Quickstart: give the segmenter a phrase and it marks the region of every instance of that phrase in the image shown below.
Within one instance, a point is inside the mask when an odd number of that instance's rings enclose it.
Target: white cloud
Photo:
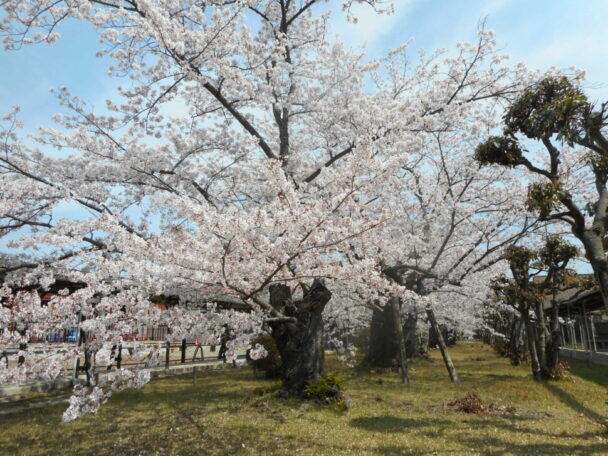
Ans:
[[[398,25],[406,22],[408,16],[411,12],[412,8],[420,0],[396,0],[395,5],[395,14],[377,14],[368,4],[354,4],[350,12],[358,19],[356,23],[348,22],[345,14],[334,12],[329,22],[329,34],[328,38],[343,41],[353,50],[365,46],[369,54],[376,55],[387,51],[385,40]]]

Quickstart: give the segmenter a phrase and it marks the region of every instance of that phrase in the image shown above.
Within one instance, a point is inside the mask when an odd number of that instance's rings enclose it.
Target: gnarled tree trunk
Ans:
[[[320,280],[315,280],[310,288],[306,290],[302,300],[294,301],[290,287],[282,284],[275,284],[270,286],[270,304],[289,319],[270,322],[271,332],[280,354],[283,368],[283,384],[285,392],[292,396],[303,396],[305,388],[309,381],[318,381],[323,373],[323,321],[322,314],[326,304],[331,298],[331,293]]]

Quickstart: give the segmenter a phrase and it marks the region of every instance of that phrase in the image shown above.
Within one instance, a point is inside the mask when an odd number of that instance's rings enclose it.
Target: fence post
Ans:
[[[182,340],[181,349],[181,363],[183,364],[185,363],[186,355],[186,339],[184,339]]]
[[[591,316],[587,316],[587,321],[588,321],[591,340],[591,348],[593,353],[597,352],[596,340],[595,333],[595,324]]]
[[[85,342],[85,334],[81,327],[81,323],[83,319],[81,312],[79,310],[78,315],[78,323],[76,333],[76,346],[79,347]],[[80,357],[78,352],[73,361],[72,386],[74,386],[77,384],[80,370]]]
[[[589,349],[587,339],[586,327],[584,315],[580,316],[579,316],[578,320],[579,326],[579,332],[581,337],[581,341],[583,349],[587,352]]]
[[[585,335],[586,343],[586,351],[590,353],[594,353],[594,344],[592,331],[589,324],[589,318],[586,312],[585,306],[583,303],[582,310],[582,322],[584,326]]]
[[[165,366],[166,370],[167,369],[169,368],[170,356],[170,345],[171,347],[170,341],[167,341],[166,344],[165,364]]]

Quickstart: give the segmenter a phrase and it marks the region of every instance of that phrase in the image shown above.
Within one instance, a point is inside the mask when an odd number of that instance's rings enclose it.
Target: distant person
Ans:
[[[152,367],[156,367],[159,363],[160,352],[159,348],[155,344],[151,349],[145,364],[145,367],[149,368]]]
[[[204,354],[203,347],[199,338],[196,338],[195,343],[195,350],[192,360],[194,362],[199,351],[200,349],[200,357],[201,361],[204,361]]]
[[[217,359],[222,361],[226,364],[226,360],[227,344],[230,339],[231,339],[231,335],[229,327],[227,324],[223,325],[224,330],[220,338],[220,347]]]

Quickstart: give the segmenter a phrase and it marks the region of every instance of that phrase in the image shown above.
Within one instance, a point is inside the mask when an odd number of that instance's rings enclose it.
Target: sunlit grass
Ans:
[[[350,455],[367,454],[390,455],[412,454],[549,455],[608,455],[608,435],[599,423],[608,417],[608,368],[573,364],[571,380],[538,384],[532,380],[528,366],[512,366],[489,348],[478,343],[463,343],[453,349],[453,357],[462,380],[460,385],[451,384],[436,352],[431,362],[419,361],[412,365],[413,382],[409,387],[401,384],[396,374],[360,372],[345,369],[330,358],[327,369],[341,372],[346,392],[353,400],[351,410],[344,412],[335,407],[274,398],[273,394],[257,395],[252,391],[262,385],[278,388],[278,384],[261,379],[246,368],[199,373],[195,385],[190,375],[155,380],[143,390],[126,392],[113,397],[97,416],[88,416],[73,423],[60,423],[63,405],[0,417],[0,455],[228,455]],[[481,416],[460,414],[449,409],[447,403],[468,393],[473,390],[486,402],[517,409],[514,414]]]

